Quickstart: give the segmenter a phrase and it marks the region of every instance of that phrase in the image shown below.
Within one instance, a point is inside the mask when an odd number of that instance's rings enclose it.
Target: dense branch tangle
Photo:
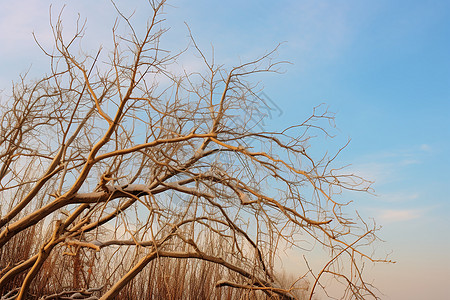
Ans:
[[[18,287],[18,300],[37,292],[37,282],[44,282],[49,293],[68,285],[67,278],[59,282],[45,279],[46,265],[52,264],[54,273],[64,272],[64,266],[71,265],[73,290],[102,287],[102,300],[116,296],[152,262],[165,258],[204,260],[234,272],[238,277],[222,278],[216,283],[217,289],[224,286],[253,291],[261,291],[269,296],[294,297],[292,289],[277,284],[274,263],[279,243],[296,244],[296,233],[306,233],[313,239],[335,251],[351,255],[353,265],[355,255],[365,256],[352,241],[361,236],[373,238],[371,229],[355,233],[350,222],[341,212],[342,204],[333,199],[332,188],[365,189],[358,177],[335,174],[326,158],[315,161],[306,152],[310,130],[320,129],[315,122],[330,117],[326,114],[313,116],[305,122],[280,132],[260,132],[252,122],[258,114],[258,99],[255,88],[246,79],[257,72],[276,72],[279,64],[272,61],[273,51],[251,62],[229,69],[216,65],[206,58],[192,38],[192,48],[203,61],[206,70],[198,73],[171,72],[181,54],[173,55],[161,48],[159,41],[163,33],[160,15],[164,3],[152,3],[153,13],[143,37],[138,36],[129,18],[119,12],[121,22],[127,26],[129,35],[118,35],[119,21],[113,28],[114,47],[108,56],[98,53],[81,57],[74,54],[76,41],[84,36],[82,25],[70,41],[63,39],[61,18],[52,27],[55,39],[54,51],[45,51],[51,61],[51,74],[32,84],[23,79],[14,86],[13,94],[3,109],[0,137],[0,191],[1,195],[0,244],[0,291],[6,292]],[[21,256],[11,252],[12,247],[32,231],[34,238]],[[370,288],[362,282],[354,294]],[[303,191],[312,191],[309,199]],[[107,64],[99,62],[109,57]]]

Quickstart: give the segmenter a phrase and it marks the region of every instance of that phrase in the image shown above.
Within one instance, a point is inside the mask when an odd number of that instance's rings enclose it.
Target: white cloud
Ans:
[[[427,144],[423,144],[420,146],[420,150],[424,151],[425,152],[431,152],[433,150],[431,146]]]
[[[415,192],[405,192],[401,191],[401,192],[388,193],[380,195],[380,199],[384,201],[384,202],[393,203],[401,203],[413,201],[419,198],[420,197],[419,193]]]
[[[433,150],[431,146],[427,144],[423,144],[419,145],[414,145],[406,148],[394,149],[377,153],[372,153],[358,157],[352,165],[347,169],[353,172],[354,174],[359,175],[368,180],[375,181],[376,185],[379,186],[385,183],[391,183],[395,181],[401,180],[402,176],[409,166],[415,165],[419,165],[423,163],[426,152],[430,152]]]
[[[400,222],[409,221],[415,219],[417,219],[424,215],[425,211],[424,209],[399,209],[395,210],[391,209],[387,209],[385,210],[381,210],[377,219],[378,220],[382,221],[384,223],[389,223]]]
[[[301,1],[292,5],[287,13],[287,17],[290,23],[288,24],[291,28],[288,40],[293,42],[294,46],[299,50],[310,55],[316,55],[327,58],[333,58],[339,55],[343,49],[349,44],[353,36],[353,29],[348,20],[348,9],[347,5],[338,5],[322,2],[307,2]]]
[[[388,182],[395,178],[395,174],[397,169],[394,163],[386,162],[381,160],[373,159],[363,159],[368,162],[355,163],[346,168],[345,172],[354,174],[363,178],[370,181],[374,181],[378,185]]]

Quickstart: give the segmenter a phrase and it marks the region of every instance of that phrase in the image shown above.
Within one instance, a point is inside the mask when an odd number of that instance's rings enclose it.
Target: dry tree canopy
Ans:
[[[328,113],[314,114],[302,123],[278,132],[262,131],[250,121],[262,116],[258,109],[258,86],[251,83],[252,75],[262,72],[277,72],[279,62],[274,61],[274,52],[234,67],[219,66],[205,56],[192,37],[190,49],[203,61],[204,69],[198,72],[177,71],[177,62],[185,53],[171,53],[159,43],[165,32],[162,15],[164,1],[150,3],[151,13],[146,30],[139,36],[131,18],[118,11],[118,20],[113,27],[113,49],[106,55],[100,51],[95,55],[84,54],[77,48],[85,30],[81,24],[71,40],[64,37],[61,17],[51,24],[55,41],[53,51],[41,47],[50,60],[51,72],[35,82],[22,77],[1,109],[0,147],[0,291],[3,299],[41,298],[46,299],[109,299],[139,294],[143,298],[159,298],[173,284],[176,299],[194,299],[202,291],[211,298],[236,297],[242,293],[259,298],[312,298],[318,289],[326,289],[321,280],[333,278],[344,285],[344,297],[358,299],[377,298],[375,289],[362,278],[362,262],[375,260],[364,251],[375,239],[375,228],[344,214],[345,205],[334,198],[344,189],[365,191],[369,186],[358,176],[343,174],[331,165],[335,157],[315,159],[310,146],[312,133],[328,135],[319,123],[332,117]],[[279,279],[276,265],[281,244],[296,247],[306,239],[330,250],[330,260],[322,270],[301,269],[293,281],[309,280],[309,287]],[[177,282],[168,282],[164,274],[175,277]],[[193,278],[203,275],[200,286]],[[125,26],[127,34],[118,33]]]

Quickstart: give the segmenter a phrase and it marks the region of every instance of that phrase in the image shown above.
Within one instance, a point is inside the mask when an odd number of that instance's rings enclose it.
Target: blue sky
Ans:
[[[355,205],[364,215],[374,217],[382,227],[381,236],[386,242],[379,246],[382,251],[393,250],[392,257],[398,264],[375,267],[372,272],[387,299],[445,299],[450,293],[450,197],[448,191],[450,180],[448,172],[450,163],[450,1],[245,1],[190,1],[174,0],[166,11],[167,24],[171,27],[169,45],[181,49],[187,44],[185,21],[188,23],[199,45],[207,51],[214,45],[216,61],[231,65],[259,56],[284,41],[277,56],[293,64],[284,66],[285,74],[260,77],[266,93],[283,111],[283,115],[269,120],[271,125],[279,128],[301,121],[311,113],[313,107],[324,103],[336,114],[337,136],[333,142],[341,146],[350,138],[351,142],[340,158],[341,164],[351,164],[350,169],[374,181],[375,196],[364,194],[348,195],[356,201]],[[96,48],[99,43],[109,44],[113,10],[108,1],[50,1],[24,0],[19,3],[4,0],[0,4],[0,89],[7,91],[11,82],[32,65],[31,74],[39,74],[41,69],[46,67],[46,58],[41,55],[31,36],[33,30],[44,44],[51,45],[48,23],[48,9],[51,2],[56,12],[66,2],[67,28],[78,12],[88,19],[85,47]],[[136,18],[145,17],[145,1],[118,1],[120,6],[130,10],[137,8]]]

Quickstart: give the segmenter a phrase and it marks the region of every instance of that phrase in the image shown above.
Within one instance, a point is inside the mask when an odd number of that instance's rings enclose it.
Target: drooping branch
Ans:
[[[313,276],[310,296],[319,285],[323,275],[345,280],[348,290],[359,297],[364,293],[376,299],[375,288],[365,282],[360,260],[377,261],[367,249],[375,240],[375,227],[354,219],[346,211],[349,202],[333,194],[345,190],[368,191],[362,179],[334,166],[337,155],[320,155],[322,143],[315,143],[314,136],[333,137],[320,121],[329,121],[334,116],[314,110],[308,120],[279,131],[271,131],[259,126],[263,120],[257,86],[250,81],[252,73],[278,72],[279,63],[273,59],[276,49],[252,61],[229,67],[218,65],[203,52],[190,33],[194,56],[206,68],[191,73],[180,70],[176,60],[192,48],[173,54],[163,49],[161,36],[165,33],[161,17],[165,1],[150,1],[152,11],[145,30],[137,30],[134,18],[124,13],[114,4],[121,21],[114,24],[112,50],[109,57],[101,50],[92,56],[75,48],[84,31],[84,26],[77,27],[76,33],[67,40],[63,33],[61,15],[52,28],[55,40],[54,52],[44,50],[50,61],[52,74],[28,86],[23,77],[0,115],[0,292],[11,298],[8,289],[20,288],[17,295],[20,300],[37,290],[44,299],[86,297],[94,299],[93,290],[82,291],[81,286],[103,286],[102,300],[121,296],[120,291],[126,288],[136,293],[151,292],[147,284],[129,284],[155,272],[158,263],[178,264],[173,268],[181,273],[193,262],[229,271],[230,277],[214,279],[213,286],[293,299],[296,295],[288,283],[277,286],[276,260],[281,242],[301,249],[299,240],[322,246],[330,251],[331,259],[321,272],[309,272]],[[127,34],[121,35],[120,22],[124,22]],[[345,276],[345,268],[349,268],[354,276]],[[68,286],[72,292],[61,292]],[[57,223],[57,229],[47,225]]]

